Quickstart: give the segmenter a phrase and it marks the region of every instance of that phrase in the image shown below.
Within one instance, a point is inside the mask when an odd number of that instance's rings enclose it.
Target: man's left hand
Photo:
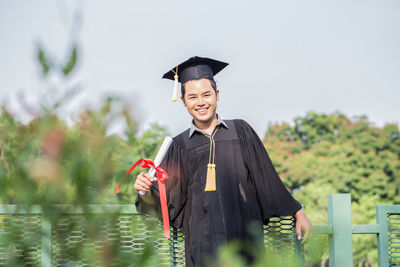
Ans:
[[[298,240],[302,239],[301,244],[302,243],[303,245],[307,240],[309,235],[312,231],[312,225],[303,210],[299,210],[295,215],[296,221],[296,232]],[[302,231],[304,231],[304,237],[302,238]]]

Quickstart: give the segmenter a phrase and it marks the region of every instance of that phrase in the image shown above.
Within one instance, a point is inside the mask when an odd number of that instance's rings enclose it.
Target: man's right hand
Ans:
[[[153,182],[157,180],[157,178],[153,177],[151,177],[149,173],[145,172],[141,172],[137,177],[134,185],[134,189],[139,192],[140,191],[149,192],[151,187],[152,183]]]

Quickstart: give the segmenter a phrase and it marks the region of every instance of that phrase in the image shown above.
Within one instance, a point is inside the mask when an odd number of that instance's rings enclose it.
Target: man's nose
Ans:
[[[198,99],[198,103],[196,104],[200,105],[204,105],[205,103],[204,99],[202,98],[204,97],[199,97]]]

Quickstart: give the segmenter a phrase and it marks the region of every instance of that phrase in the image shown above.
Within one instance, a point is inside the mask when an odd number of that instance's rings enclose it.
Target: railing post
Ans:
[[[43,211],[42,210],[41,223],[42,232],[41,235],[41,266],[44,267],[51,267],[51,224],[47,217],[43,215]]]
[[[378,260],[378,265],[381,266],[389,266],[388,241],[388,232],[387,217],[387,213],[384,206],[376,206],[376,221],[379,227],[379,232],[377,238]]]
[[[332,225],[333,231],[332,235],[330,235],[329,244],[329,266],[334,267],[353,267],[352,235],[351,203],[350,194],[333,194],[328,196],[328,224]]]

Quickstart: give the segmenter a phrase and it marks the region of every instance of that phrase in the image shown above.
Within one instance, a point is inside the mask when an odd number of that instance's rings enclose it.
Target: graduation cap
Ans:
[[[190,58],[172,69],[164,74],[162,78],[174,80],[174,89],[173,94],[172,101],[176,101],[178,98],[178,82],[182,83],[182,84],[190,80],[195,80],[203,78],[214,79],[213,77],[228,65],[228,63],[223,62],[209,58],[195,56]]]

